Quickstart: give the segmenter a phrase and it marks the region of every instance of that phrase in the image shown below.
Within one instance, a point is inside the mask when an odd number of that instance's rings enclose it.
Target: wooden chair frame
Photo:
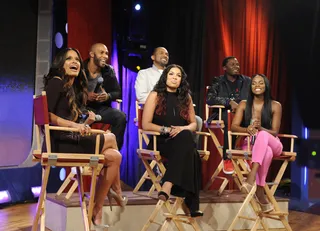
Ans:
[[[71,183],[71,185],[68,191],[65,196],[65,199],[69,200],[74,192],[75,192],[78,186],[78,182],[76,172],[77,174],[76,168],[72,167],[70,172],[57,192],[56,195],[58,197],[63,193],[70,183]],[[94,129],[102,130],[106,132],[110,132],[110,124],[99,123],[95,123],[90,126]],[[92,174],[92,169],[89,167],[85,167],[80,169],[82,174],[82,176],[91,176]],[[120,111],[120,106],[122,102],[122,100],[120,99],[116,99],[117,104],[116,108]],[[100,168],[99,171],[101,170]]]
[[[164,159],[161,157],[160,153],[157,149],[157,138],[160,134],[159,132],[147,131],[142,129],[141,119],[142,119],[143,104],[138,104],[137,117],[139,137],[139,148],[137,152],[138,157],[140,158],[146,169],[143,175],[133,191],[133,193],[153,198],[151,197],[155,191],[160,192],[161,188],[160,182],[165,173],[166,169],[163,163]],[[173,222],[179,231],[184,229],[181,223],[185,223],[191,225],[196,231],[201,230],[195,219],[191,217],[184,214],[177,214],[177,210],[181,207],[185,213],[188,213],[188,210],[184,204],[184,199],[177,196],[173,205],[170,204],[171,201],[169,200],[165,202],[159,200],[154,211],[153,211],[148,220],[142,229],[144,231],[148,229],[152,223],[157,224],[161,226],[160,230],[166,230],[171,222]],[[196,132],[196,134],[204,136],[203,150],[198,150],[201,159],[206,160],[209,158],[210,153],[207,149],[207,139],[210,134],[205,132]],[[147,194],[141,194],[139,190],[143,184],[147,180],[151,180],[152,185]],[[168,213],[163,213],[165,220],[161,223],[154,220],[162,210],[162,208],[166,209]],[[150,139],[153,139],[153,150],[150,150],[143,148],[143,144],[148,145]],[[156,166],[159,172],[155,171]]]
[[[208,129],[211,138],[218,151],[219,155],[221,156],[221,160],[218,166],[215,171],[212,175],[207,183],[204,188],[205,191],[209,190],[210,187],[216,179],[218,179],[222,180],[222,182],[219,189],[218,190],[217,194],[218,196],[222,194],[226,187],[229,182],[228,178],[220,176],[219,175],[223,169],[223,146],[218,139],[215,132],[220,130],[223,135],[224,131],[225,124],[222,118],[222,111],[225,107],[222,105],[210,105],[206,104],[205,112],[206,118],[204,122],[205,127]],[[207,123],[208,117],[209,119],[209,114],[211,109],[218,109],[218,120],[212,120],[210,124]]]
[[[99,168],[102,168],[104,161],[104,155],[99,155],[99,150],[100,140],[98,135],[96,141],[95,154],[51,153],[51,146],[50,131],[56,130],[57,131],[63,131],[78,132],[77,129],[72,128],[49,125],[49,114],[47,104],[46,92],[42,92],[41,96],[34,96],[34,111],[36,135],[36,141],[37,147],[33,152],[33,161],[40,162],[43,168],[42,175],[42,179],[41,192],[38,201],[37,208],[32,227],[32,231],[36,231],[38,228],[39,219],[40,221],[40,230],[45,231],[45,210],[46,188],[50,172],[51,166],[66,167],[76,167],[77,175],[79,198],[85,231],[89,231],[90,229],[92,214],[94,203],[94,199],[96,184],[96,179],[98,174]],[[92,177],[90,195],[88,209],[86,204],[84,195],[81,171],[80,167],[88,167],[92,168]],[[44,127],[44,132],[47,152],[42,152],[41,141],[41,131]],[[105,132],[99,130],[91,130],[92,133],[101,134]]]
[[[272,158],[275,160],[282,161],[282,165],[273,182],[269,182],[265,185],[264,189],[267,197],[270,202],[274,207],[274,211],[267,213],[262,212],[254,196],[255,196],[256,187],[255,185],[247,195],[242,205],[227,231],[232,231],[239,219],[243,219],[253,221],[254,223],[253,228],[252,226],[251,231],[256,231],[259,227],[260,224],[264,230],[268,230],[267,222],[264,222],[264,218],[274,219],[275,220],[281,221],[284,226],[285,230],[292,231],[290,226],[286,217],[289,213],[281,211],[279,206],[276,200],[274,195],[276,190],[289,163],[290,162],[295,160],[296,156],[296,152],[294,152],[294,140],[298,137],[290,134],[279,134],[278,137],[282,139],[285,138],[290,140],[290,147],[289,151],[283,151],[279,157]],[[245,175],[249,173],[244,163],[244,160],[251,160],[252,156],[250,144],[250,135],[247,133],[239,133],[228,131],[229,147],[227,153],[231,159],[233,163],[235,169],[235,173],[234,175],[236,183],[240,190]],[[232,136],[243,136],[247,138],[248,145],[246,150],[240,150],[232,148]],[[252,217],[242,216],[242,214],[249,204],[253,210],[256,216]]]
[[[152,197],[154,191],[160,192],[161,188],[160,183],[162,178],[165,173],[165,167],[163,163],[163,159],[160,154],[157,150],[156,144],[157,138],[160,134],[159,132],[145,131],[142,128],[141,120],[143,108],[143,104],[138,104],[137,108],[138,108],[137,112],[138,131],[139,148],[137,151],[138,156],[142,161],[146,170],[140,179],[133,191],[134,194],[143,195],[143,196]],[[205,132],[194,132],[196,134],[204,136],[203,145],[202,150],[197,150],[202,160],[208,160],[210,153],[207,148],[207,141],[210,134]],[[152,185],[146,195],[140,192],[141,187],[146,181],[151,179]],[[149,135],[153,140],[154,146],[154,150],[148,150],[143,148],[144,145],[148,145],[150,140]]]
[[[157,224],[161,226],[159,230],[163,231],[168,229],[171,222],[174,223],[178,230],[185,230],[181,224],[182,223],[188,224],[192,226],[194,230],[198,231],[202,230],[194,218],[187,216],[188,210],[184,204],[184,198],[176,197],[173,205],[171,206],[171,201],[169,200],[165,202],[159,200],[154,210],[143,227],[142,231],[148,230],[151,224]],[[160,183],[162,178],[165,173],[166,169],[163,163],[163,159],[161,156],[159,151],[157,151],[156,140],[160,133],[156,132],[148,131],[141,130],[139,131],[141,134],[139,141],[139,147],[142,147],[143,137],[142,139],[142,134],[147,135],[151,135],[153,139],[154,145],[154,150],[142,149],[138,148],[137,153],[139,157],[142,161],[146,169],[145,173],[143,175],[137,185],[134,192],[135,194],[139,194],[138,192],[139,189],[146,180],[148,179],[152,181],[152,186],[147,194],[148,197],[152,197],[154,191],[161,192],[161,187]],[[165,216],[165,221],[162,223],[155,221],[156,217],[161,211],[163,207],[168,211],[162,214]],[[198,150],[201,159],[206,160],[208,159],[210,152],[206,150],[206,141],[204,150]],[[182,208],[185,214],[177,214],[177,209]],[[156,165],[159,169],[158,175],[154,172],[154,168]],[[204,135],[206,140],[209,134],[202,132],[198,135]],[[141,195],[145,196],[144,194],[140,194]]]

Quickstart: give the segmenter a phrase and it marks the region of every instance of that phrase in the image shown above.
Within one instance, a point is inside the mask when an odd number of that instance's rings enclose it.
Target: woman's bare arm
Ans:
[[[153,91],[148,95],[148,96],[143,108],[142,124],[142,128],[145,130],[159,132],[161,132],[161,128],[162,126],[157,125],[153,123],[152,124],[153,117],[157,103],[157,93]]]
[[[243,115],[246,107],[246,100],[245,102],[244,100],[240,102],[238,106],[234,117],[232,121],[231,130],[233,132],[241,132],[245,133],[247,132],[247,128],[243,127],[240,126],[243,119]]]
[[[49,119],[51,124],[64,127],[68,127],[75,128],[77,126],[75,122],[68,120],[62,118],[58,116],[53,113],[50,112],[49,115]]]

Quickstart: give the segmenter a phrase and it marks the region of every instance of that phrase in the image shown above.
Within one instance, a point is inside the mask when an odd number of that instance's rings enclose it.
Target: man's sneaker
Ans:
[[[234,172],[234,168],[231,160],[227,159],[222,162],[224,162],[223,167],[223,172],[226,174],[233,174]]]

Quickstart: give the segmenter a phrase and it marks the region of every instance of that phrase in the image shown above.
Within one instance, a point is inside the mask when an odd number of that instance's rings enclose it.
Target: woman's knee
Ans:
[[[116,147],[113,145],[117,145],[116,138],[116,136],[112,133],[106,133],[108,134],[104,134],[104,136],[105,144],[106,144],[111,147],[114,148]]]
[[[117,164],[118,165],[120,165],[122,160],[122,156],[120,152],[119,151],[115,149],[110,148],[108,149],[104,152],[105,158],[107,162],[113,162]]]
[[[262,130],[263,131],[259,131],[257,135],[257,140],[258,138],[262,138],[262,139],[266,138],[270,135],[272,135],[267,132]]]

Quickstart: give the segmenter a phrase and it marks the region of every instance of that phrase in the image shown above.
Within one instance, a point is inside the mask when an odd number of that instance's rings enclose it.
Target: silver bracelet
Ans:
[[[168,128],[164,126],[163,125],[160,129],[160,134],[163,135],[167,134],[168,132]]]

